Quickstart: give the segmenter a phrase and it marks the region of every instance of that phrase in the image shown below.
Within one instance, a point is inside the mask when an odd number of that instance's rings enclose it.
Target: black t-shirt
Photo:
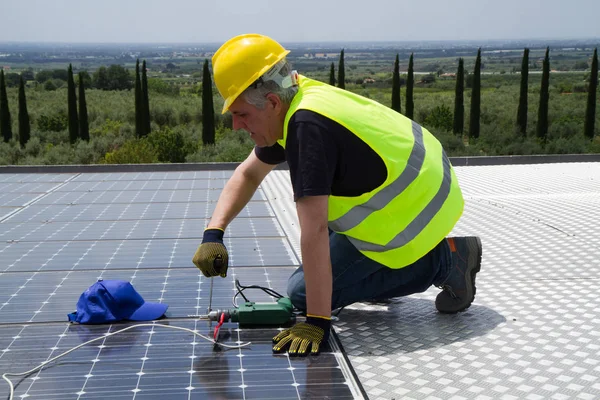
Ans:
[[[387,177],[387,171],[382,158],[357,136],[338,123],[315,112],[301,109],[295,112],[289,120],[286,149],[278,144],[268,147],[255,147],[255,153],[260,160],[269,164],[277,164],[287,161],[289,166],[295,201],[305,196],[329,195],[353,197],[371,191],[381,185]]]

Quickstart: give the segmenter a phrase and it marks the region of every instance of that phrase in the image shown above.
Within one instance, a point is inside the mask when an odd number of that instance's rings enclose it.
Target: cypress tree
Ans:
[[[18,100],[19,102],[19,113],[18,117],[19,121],[19,140],[21,147],[24,147],[30,138],[30,121],[27,108],[25,90],[25,86],[24,81],[22,76],[20,77],[19,94]]]
[[[453,132],[456,134],[462,134],[464,130],[464,61],[462,57],[460,57],[456,77],[455,100],[454,109]]]
[[[82,140],[89,141],[89,128],[87,106],[85,92],[83,73],[82,75],[81,71],[78,75],[79,87],[79,133]]]
[[[550,69],[549,60],[549,47],[547,47],[543,64],[542,81],[541,83],[537,127],[536,133],[538,138],[545,142],[548,128],[548,114],[549,92],[549,73]]]
[[[340,55],[338,70],[338,80],[337,78],[338,83],[338,87],[342,89],[345,89],[345,77],[344,56],[344,49],[342,49]]]
[[[400,87],[399,64],[399,56],[397,53],[395,60],[393,73],[392,88],[392,101],[391,108],[397,112],[401,113],[401,98]]]
[[[329,79],[329,83],[331,86],[335,86],[335,69],[333,61],[331,64],[330,71]]]
[[[71,144],[75,143],[79,136],[79,125],[77,111],[77,102],[75,89],[75,85],[73,75],[72,66],[73,65],[69,64],[68,73],[68,117],[69,139]]]
[[[142,80],[141,84],[142,94],[141,104],[142,112],[142,121],[141,119],[142,127],[142,136],[148,135],[151,131],[151,124],[150,113],[149,100],[147,78],[146,62],[144,59],[142,66]]]
[[[6,89],[5,78],[4,74],[3,69],[0,69],[0,132],[3,137],[4,142],[8,142],[12,137],[12,131],[11,118],[8,101]]]
[[[471,101],[470,118],[469,138],[478,138],[480,134],[480,111],[481,93],[480,95],[481,87],[481,80],[480,76],[481,62],[481,48],[479,48],[478,51],[474,69]]]
[[[215,144],[215,129],[213,99],[212,82],[209,67],[208,60],[205,60],[203,68],[202,93],[202,139],[204,144]]]
[[[142,94],[140,72],[139,58],[136,62],[135,91],[135,119],[136,133],[137,137],[143,136],[143,117]]]
[[[405,114],[407,118],[413,119],[414,113],[413,89],[414,85],[414,73],[413,56],[412,52],[409,61],[407,80],[406,91],[406,99]]]
[[[528,77],[529,59],[529,49],[525,47],[522,61],[521,72],[521,78],[520,93],[518,110],[517,117],[517,125],[522,136],[526,136],[527,126],[528,98]]]
[[[593,139],[595,132],[595,123],[596,101],[598,82],[598,65],[597,48],[594,50],[591,68],[590,82],[588,90],[588,94],[585,123],[584,130],[585,138]]]

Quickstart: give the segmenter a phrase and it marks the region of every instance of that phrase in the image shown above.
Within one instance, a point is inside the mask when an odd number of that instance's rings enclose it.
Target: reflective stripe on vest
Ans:
[[[442,207],[449,194],[452,180],[451,174],[451,170],[448,158],[445,157],[443,161],[443,180],[435,196],[419,214],[406,228],[393,238],[390,242],[383,246],[349,237],[349,241],[360,251],[383,252],[404,246],[416,237],[430,223],[433,218]],[[381,209],[396,196],[400,194],[416,177],[408,176],[403,179],[405,169],[398,179],[391,185],[387,189],[394,186],[394,191],[388,190],[388,198],[380,201],[388,200],[384,205],[377,204]],[[423,156],[425,151],[413,151],[411,157],[416,153],[422,153]],[[360,207],[365,207],[370,201],[364,205],[355,207],[351,212]],[[413,128],[417,125],[413,121]],[[424,159],[420,158],[421,164]],[[367,216],[366,214],[363,219]]]
[[[347,231],[357,226],[373,212],[383,209],[391,201],[400,194],[418,177],[420,170],[425,158],[425,149],[423,141],[423,135],[421,126],[412,121],[412,130],[414,137],[414,144],[405,169],[401,173],[396,180],[369,199],[366,203],[358,205],[351,209],[344,215],[329,223],[332,229],[339,232]],[[388,249],[386,248],[378,251],[384,251]],[[416,236],[417,232],[410,237]],[[364,250],[371,250],[369,247]],[[427,211],[426,207],[423,211]],[[441,207],[441,203],[438,208]]]

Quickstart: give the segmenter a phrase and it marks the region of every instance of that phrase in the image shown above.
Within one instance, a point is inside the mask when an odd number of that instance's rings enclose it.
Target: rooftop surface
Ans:
[[[25,377],[10,377],[16,386],[14,398],[65,399],[113,398],[118,399],[223,399],[227,398],[254,399],[364,398],[377,399],[600,399],[600,309],[596,292],[600,277],[600,162],[517,165],[461,166],[455,167],[466,202],[465,212],[451,235],[480,235],[484,249],[475,302],[467,311],[453,316],[436,313],[434,303],[438,289],[383,303],[361,303],[345,308],[338,316],[329,350],[318,357],[296,358],[271,354],[270,340],[278,328],[238,328],[236,324],[225,325],[222,334],[225,345],[253,342],[246,348],[214,351],[211,344],[190,333],[156,327],[140,327],[90,344]],[[208,335],[211,331],[208,323],[191,317],[207,310],[209,281],[190,262],[230,170],[98,172],[84,167],[61,173],[55,169],[0,173],[0,373],[26,371],[77,345],[131,325],[127,323],[96,326],[67,324],[66,315],[74,310],[79,295],[99,278],[129,280],[146,300],[169,304],[166,318],[155,323],[183,327]],[[227,230],[226,243],[230,253],[230,273],[226,279],[214,279],[213,308],[230,308],[237,278],[243,285],[260,284],[285,293],[286,279],[300,263],[299,232],[287,170],[271,172],[249,204]],[[252,300],[273,302],[272,298],[258,291],[249,294]],[[8,385],[0,380],[0,396],[8,396]]]

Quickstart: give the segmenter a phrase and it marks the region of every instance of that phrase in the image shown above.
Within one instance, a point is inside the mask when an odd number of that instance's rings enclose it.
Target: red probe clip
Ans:
[[[223,325],[225,318],[225,313],[221,313],[220,320],[219,318],[219,323],[215,326],[214,331],[213,340],[214,338],[215,344],[218,340],[220,327]]]

